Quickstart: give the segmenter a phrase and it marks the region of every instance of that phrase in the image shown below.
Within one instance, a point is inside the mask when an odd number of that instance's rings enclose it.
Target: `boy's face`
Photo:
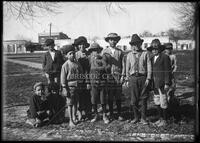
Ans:
[[[56,89],[52,89],[51,92],[53,94],[58,94],[59,92],[60,91]]]
[[[159,53],[158,49],[152,49],[152,53],[155,55],[158,55]]]
[[[78,46],[79,50],[83,52],[84,50],[85,52],[86,45],[84,43],[80,43]]]
[[[51,45],[47,47],[50,49],[48,50],[53,51],[54,49],[54,45]]]
[[[98,52],[96,51],[92,51],[92,55],[96,56],[97,54],[98,56]]]
[[[131,50],[137,51],[141,50],[141,43],[139,43],[135,45],[131,45]]]
[[[44,94],[44,88],[43,90],[42,86],[37,86],[35,90],[36,95],[41,96]]]
[[[73,51],[71,51],[67,53],[67,57],[70,61],[74,61],[75,56],[75,52]]]
[[[171,55],[171,50],[169,49],[165,49],[165,53],[169,55],[170,53]]]
[[[112,38],[108,40],[108,42],[110,46],[110,47],[115,48],[118,42],[116,39],[112,39]]]

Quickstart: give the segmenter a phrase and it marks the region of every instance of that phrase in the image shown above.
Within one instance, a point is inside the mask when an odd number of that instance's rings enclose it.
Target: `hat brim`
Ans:
[[[75,42],[71,45],[76,46],[83,42],[84,41],[77,41]],[[89,43],[85,43],[85,42],[83,43],[87,46],[84,48],[87,48],[91,45]]]
[[[55,46],[55,43],[51,43],[53,44],[45,44],[45,46]]]
[[[152,47],[151,51],[152,50],[156,50],[161,51],[161,52],[165,50],[165,46],[163,45],[158,46],[160,47]]]
[[[170,47],[165,47],[165,49],[173,50],[172,49],[174,48]]]
[[[88,49],[88,52],[91,53],[92,51],[96,51],[100,50],[100,51],[104,49],[101,47],[99,48],[92,48]]]
[[[140,43],[143,43],[145,41],[142,39],[139,41],[130,41],[129,44],[132,45]]]
[[[107,43],[109,40],[110,39],[116,39],[118,41],[122,38],[119,36],[116,37],[106,37],[105,40]]]

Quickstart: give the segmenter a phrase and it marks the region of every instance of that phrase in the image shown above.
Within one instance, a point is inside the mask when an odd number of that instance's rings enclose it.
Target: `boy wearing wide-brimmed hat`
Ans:
[[[154,39],[151,44],[152,48],[152,52],[154,55],[152,59],[153,65],[153,74],[154,92],[154,101],[157,107],[157,108],[159,115],[159,119],[156,123],[155,121],[155,125],[160,126],[164,126],[168,123],[166,122],[167,118],[167,112],[168,104],[167,91],[168,91],[171,84],[171,62],[169,56],[163,53],[163,49],[162,47],[159,39]]]
[[[77,121],[78,121],[76,116],[77,112],[77,106],[79,99],[79,86],[82,81],[81,82],[80,76],[83,72],[81,65],[75,60],[75,48],[71,45],[65,52],[66,55],[68,60],[63,64],[61,71],[61,77],[62,95],[66,97],[67,104],[68,108],[69,118],[70,118],[69,125],[70,126],[72,127],[76,125]]]
[[[124,120],[124,119],[121,114],[121,105],[122,87],[121,79],[122,71],[122,64],[123,54],[122,50],[117,48],[117,44],[121,38],[117,33],[109,33],[105,39],[105,41],[109,43],[109,47],[104,49],[102,52],[102,56],[103,55],[105,54],[108,59],[108,63],[111,67],[110,70],[109,84],[108,82],[109,86],[107,89],[108,97],[108,101],[109,109],[110,119],[114,119],[113,108],[113,103],[114,97],[115,97],[117,108],[117,119],[121,121]]]
[[[130,42],[128,43],[131,45],[131,49],[132,51],[128,53],[126,61],[126,79],[130,88],[130,92],[131,100],[130,104],[133,110],[134,115],[134,119],[130,122],[134,124],[140,121],[143,124],[147,124],[146,117],[147,103],[148,95],[152,73],[152,64],[151,62],[149,53],[147,51],[143,51],[141,47],[143,42],[143,38],[142,40],[137,34],[133,34]],[[140,120],[139,109],[140,109],[141,115],[141,120]],[[139,105],[141,105],[141,110],[139,107]]]
[[[106,63],[106,58],[104,55],[103,58],[100,54],[101,50],[103,49],[99,44],[95,43],[93,43],[90,47],[89,51],[90,55],[89,60],[90,58],[90,81],[91,89],[90,91],[91,95],[91,99],[92,105],[94,112],[94,118],[90,121],[93,122],[98,121],[99,117],[97,109],[97,104],[99,103],[99,99],[100,99],[100,103],[102,107],[104,124],[105,123],[108,124],[109,122],[109,120],[106,115],[106,94],[107,76],[107,71],[110,67]]]
[[[87,40],[86,37],[82,36],[80,36],[76,39],[75,40],[73,45],[77,47],[80,50],[75,53],[76,60],[79,62],[83,69],[83,74],[85,74],[85,77],[87,77],[87,74],[89,74],[89,60],[88,58],[89,54],[87,50],[86,50],[90,45]],[[81,85],[82,91],[79,100],[79,120],[88,120],[86,119],[90,118],[91,108],[92,110],[91,103],[91,97],[90,92],[87,88],[87,83],[88,79],[86,78],[83,80],[83,84]],[[85,115],[85,116],[82,115],[86,114]]]
[[[54,40],[52,39],[47,39],[45,42],[45,46],[47,46],[49,48],[48,53],[47,51],[44,55],[42,64],[43,70],[45,73],[45,75],[47,79],[48,84],[53,83],[61,84],[60,83],[60,73],[62,65],[64,62],[64,60],[60,51],[54,49],[55,43],[54,45]]]

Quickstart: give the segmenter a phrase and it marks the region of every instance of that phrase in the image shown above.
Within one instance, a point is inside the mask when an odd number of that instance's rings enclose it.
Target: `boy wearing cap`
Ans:
[[[174,95],[176,88],[176,82],[174,74],[176,72],[177,68],[177,60],[176,55],[172,53],[173,47],[172,43],[166,43],[165,46],[165,54],[169,56],[171,61],[171,69],[172,67],[171,80],[172,84],[171,85],[168,92],[167,93],[169,100],[168,98],[169,104],[170,109],[171,107],[172,112],[176,118],[177,114],[176,113],[178,108],[175,107],[179,104],[177,99]]]
[[[159,115],[159,120],[154,124],[158,126],[158,127],[163,126],[164,126],[168,123],[166,121],[167,119],[167,113],[168,103],[167,94],[166,94],[169,89],[169,87],[171,84],[171,62],[169,56],[165,55],[167,54],[162,53],[163,49],[163,47],[160,42],[159,39],[154,39],[151,44],[152,48],[152,52],[154,55],[152,59],[153,65],[153,74],[154,92],[154,101],[157,107],[157,108]]]
[[[107,79],[106,77],[107,71],[110,67],[106,63],[106,57],[104,56],[100,56],[100,52],[101,52],[103,48],[98,45],[100,44],[94,43],[93,43],[90,48],[89,50],[90,56],[90,76],[91,92],[90,90],[91,95],[91,99],[92,105],[94,111],[95,117],[90,121],[93,122],[97,121],[99,117],[97,109],[97,105],[99,102],[99,98],[102,109],[103,113],[103,120],[105,124],[109,124],[109,120],[106,115],[106,91]]]
[[[55,43],[54,45],[54,40],[52,39],[47,39],[45,42],[45,46],[47,46],[49,50],[44,55],[42,64],[43,70],[45,73],[45,75],[47,79],[48,84],[53,83],[61,84],[60,83],[60,73],[62,65],[64,62],[64,60],[60,51],[54,49]]]
[[[110,87],[109,86],[107,90],[108,96],[108,101],[110,117],[112,119],[114,119],[113,108],[113,101],[115,96],[117,108],[117,119],[120,121],[124,120],[124,119],[121,114],[121,104],[122,88],[122,84],[120,81],[122,73],[122,62],[123,54],[122,50],[117,48],[116,46],[119,41],[122,38],[115,33],[109,33],[107,37],[106,36],[105,41],[109,43],[109,47],[104,49],[102,52],[102,55],[104,55],[104,53],[108,60],[108,64],[111,66],[109,75],[109,79],[108,83]]]
[[[126,66],[126,79],[128,82],[130,88],[131,102],[131,106],[133,110],[134,114],[134,119],[130,122],[134,124],[138,122],[140,117],[139,116],[139,105],[141,105],[141,111],[140,109],[141,114],[141,118],[140,123],[145,124],[147,124],[146,117],[147,103],[149,87],[151,79],[152,73],[152,64],[150,59],[150,55],[147,51],[143,51],[141,47],[143,40],[137,34],[133,34],[132,37],[131,41],[128,43],[131,45],[131,49],[132,51],[127,55]]]
[[[66,55],[68,60],[63,64],[61,71],[61,81],[62,91],[62,95],[66,97],[68,109],[69,116],[70,120],[69,122],[69,126],[74,127],[77,122],[76,113],[77,115],[77,105],[79,96],[78,93],[78,88],[80,84],[81,80],[79,77],[79,75],[83,73],[82,67],[81,66],[75,59],[75,48],[72,46],[70,46],[65,52]]]
[[[87,85],[89,81],[89,79],[87,79],[89,72],[90,69],[89,64],[89,60],[88,58],[89,54],[87,50],[86,50],[90,45],[87,41],[87,39],[83,36],[81,36],[76,39],[75,40],[73,45],[79,49],[75,54],[76,59],[82,67],[83,69],[83,74],[86,76],[83,76],[87,78],[83,79],[83,83],[79,86],[81,86],[81,93],[79,97],[79,110],[78,114],[79,116],[79,120],[85,120],[90,118],[91,109],[92,109],[91,101],[91,97],[90,92],[87,88]],[[85,116],[81,116],[84,114],[85,114]]]
[[[45,95],[44,90],[44,84],[41,82],[36,82],[34,86],[34,91],[35,93],[31,96],[29,101],[30,103],[30,105],[28,111],[27,110],[28,120],[27,119],[26,123],[31,125],[35,127],[39,127],[39,126],[43,125],[43,123],[47,122],[51,116],[50,108],[49,103]]]

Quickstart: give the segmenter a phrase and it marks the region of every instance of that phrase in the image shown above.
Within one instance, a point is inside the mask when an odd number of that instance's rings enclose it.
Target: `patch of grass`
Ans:
[[[33,90],[32,88],[35,83],[36,82],[41,81],[45,83],[46,83],[46,79],[42,74],[36,75],[32,75],[29,73],[36,72],[41,72],[41,70],[30,68],[29,67],[24,65],[16,64],[9,62],[7,62],[6,65],[6,72],[3,76],[4,78],[3,83],[4,87],[4,91],[5,95],[4,94],[5,100],[5,104],[11,104],[24,103],[28,103],[28,100],[31,95]],[[14,74],[24,74],[21,76],[7,76]]]
[[[31,67],[24,65],[14,63],[10,62],[5,62],[4,65],[4,69],[5,75],[18,74],[25,74],[34,73],[38,73],[43,72],[39,69],[31,68]]]

